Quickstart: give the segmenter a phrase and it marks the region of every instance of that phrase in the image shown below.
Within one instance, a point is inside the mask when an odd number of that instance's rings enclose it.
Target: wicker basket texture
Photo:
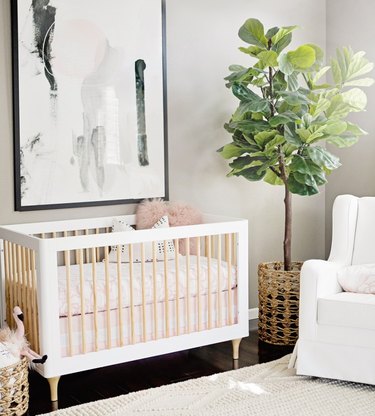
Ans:
[[[300,272],[303,262],[292,262],[292,271],[283,271],[283,262],[259,263],[258,270],[259,308],[259,327],[258,331],[260,340],[275,345],[294,345],[298,338],[299,295],[300,285]]]
[[[0,416],[20,416],[25,414],[28,409],[29,395],[28,372],[28,360],[25,358],[13,365],[0,369]]]

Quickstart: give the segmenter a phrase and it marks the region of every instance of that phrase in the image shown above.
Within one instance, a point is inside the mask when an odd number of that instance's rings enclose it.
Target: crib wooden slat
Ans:
[[[207,287],[207,296],[208,318],[208,329],[212,329],[212,315],[211,311],[212,307],[212,303],[211,282],[211,238],[210,236],[206,236],[207,256],[207,280],[208,278]]]
[[[23,304],[22,308],[24,316],[24,320],[25,330],[28,331],[29,327],[29,317],[28,312],[29,308],[28,299],[28,282],[26,264],[26,248],[22,246],[21,249],[21,253],[20,258],[21,256],[22,272],[21,276],[22,288],[22,304]]]
[[[79,262],[80,284],[80,291],[81,313],[81,326],[82,348],[82,354],[86,353],[86,323],[85,294],[85,281],[84,277],[83,258],[83,252],[82,248],[80,249],[79,250]]]
[[[86,263],[90,263],[90,249],[88,248],[86,248],[86,253],[85,251],[86,256],[85,261]],[[89,230],[87,229],[85,229],[85,234],[86,236],[89,235]]]
[[[231,249],[232,257],[232,265],[236,265],[237,261],[237,257],[236,238],[236,234],[234,233],[231,234],[232,244],[232,251]]]
[[[10,309],[11,307],[11,300],[13,295],[13,291],[10,273],[10,268],[9,247],[9,243],[6,239],[4,242],[4,259],[5,281],[5,286],[6,306],[7,304],[6,313],[6,319],[8,324],[8,326],[11,319]]]
[[[118,307],[119,329],[119,344],[120,346],[124,346],[123,325],[123,316],[122,295],[122,286],[121,265],[121,246],[117,245],[117,275],[118,297]]]
[[[176,289],[176,332],[177,336],[180,335],[180,318],[179,297],[180,297],[179,290],[179,253],[178,255],[179,240],[175,238],[174,242],[175,250],[175,269],[176,279],[175,281]]]
[[[190,239],[188,236],[185,240],[186,246],[186,311],[185,326],[187,330],[187,334],[191,332],[190,317]]]
[[[15,276],[14,278],[15,272],[13,262],[13,243],[9,242],[8,247],[9,268],[9,274],[10,294],[10,304],[9,309],[10,313],[9,318],[8,325],[10,325],[12,319],[12,315],[11,310],[14,307],[15,303],[15,289],[16,291],[15,284]]]
[[[68,332],[68,355],[71,356],[73,355],[72,338],[72,319],[71,296],[71,274],[70,270],[71,260],[71,253],[69,249],[64,252],[64,258],[66,274],[66,290],[67,310]],[[64,237],[67,237],[67,231],[64,231]]]
[[[98,246],[96,249],[96,257],[97,261],[100,261],[100,249]],[[95,230],[95,234],[99,234],[100,232],[99,228],[96,228]]]
[[[92,272],[93,294],[93,305],[94,327],[94,345],[95,351],[98,351],[99,347],[98,342],[98,320],[97,293],[97,274],[96,270],[97,262],[96,254],[97,250],[94,246],[91,250],[92,260]]]
[[[153,280],[153,304],[154,326],[154,340],[158,339],[158,320],[157,299],[157,269],[156,248],[156,242],[152,240],[152,250],[153,262],[152,266]]]
[[[17,305],[18,305],[19,300],[18,295],[18,288],[19,290],[18,283],[18,268],[17,257],[16,252],[17,248],[16,244],[12,243],[12,248],[13,268],[13,279],[14,289],[13,293],[14,297],[13,302],[13,307]]]
[[[39,332],[38,321],[37,298],[37,286],[36,265],[35,250],[32,250],[31,261],[32,276],[33,294],[32,300],[33,318],[33,329],[35,342],[34,349],[36,352],[40,352],[39,341]]]
[[[217,288],[218,286],[217,295],[217,326],[220,327],[222,326],[222,304],[221,300],[222,296],[222,287],[221,283],[222,275],[222,265],[221,261],[222,255],[222,247],[221,243],[222,237],[223,236],[219,235],[217,237],[217,263],[218,267],[217,280]]]
[[[134,303],[133,282],[133,245],[129,243],[128,247],[129,253],[129,275],[130,297],[130,320],[131,334],[130,332],[131,343],[134,344],[135,342],[135,332],[134,311]]]
[[[232,325],[232,306],[231,285],[231,271],[232,267],[231,262],[231,237],[230,233],[225,235],[226,245],[226,251],[227,273],[227,284],[228,308],[228,320],[227,325]]]
[[[26,248],[26,266],[27,272],[26,276],[27,280],[27,301],[28,309],[27,314],[28,318],[28,331],[31,345],[34,346],[35,344],[34,333],[32,329],[32,318],[33,314],[32,301],[33,288],[32,281],[31,258],[30,249]]]
[[[200,260],[200,256],[201,246],[200,237],[196,237],[197,253],[197,259],[196,257],[197,265],[197,273],[196,277],[197,285],[197,323],[198,331],[201,331],[202,327],[201,326],[201,301],[200,296],[201,298],[200,287],[200,269],[201,265]]]
[[[110,307],[110,280],[109,267],[109,263],[108,252],[109,254],[108,246],[104,246],[104,255],[105,277],[106,299],[106,314],[107,344],[107,348],[110,349],[111,347],[111,328]]]
[[[169,310],[169,298],[168,277],[168,270],[167,249],[167,244],[165,240],[163,241],[164,247],[164,277],[165,297],[165,321],[166,337],[168,338],[170,335],[170,331]]]
[[[140,243],[141,249],[141,272],[142,300],[142,338],[143,342],[147,342],[146,325],[146,302],[145,281],[145,251],[144,242]]]

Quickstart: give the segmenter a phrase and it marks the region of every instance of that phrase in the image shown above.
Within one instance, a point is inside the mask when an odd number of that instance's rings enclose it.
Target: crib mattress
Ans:
[[[142,284],[142,265],[138,263],[121,263],[118,274],[118,263],[108,263],[108,280],[106,276],[106,264],[102,262],[95,263],[95,280],[93,263],[85,263],[82,267],[83,285],[81,281],[81,270],[80,265],[71,265],[68,270],[66,266],[58,266],[59,308],[60,317],[68,317],[68,298],[70,303],[70,316],[102,312],[122,308],[142,305],[142,291],[144,286],[144,296],[146,305],[154,303],[154,280],[156,288],[156,302],[165,302],[167,294],[169,302],[175,300],[178,286],[178,297],[182,299],[199,295],[207,295],[209,287],[212,294],[232,288],[237,286],[236,268],[223,261],[190,255],[190,267],[187,267],[186,256],[178,255],[178,271],[176,271],[176,261],[156,262],[156,272],[154,277],[153,266],[152,262],[145,263],[143,285]],[[133,271],[133,278],[130,280],[130,266]],[[96,295],[96,304],[94,300],[94,291]],[[119,303],[119,286],[121,295]],[[131,300],[131,284],[133,296]],[[69,284],[67,278],[69,274]],[[68,284],[70,289],[68,294]]]
[[[237,308],[237,286],[229,291],[225,290],[210,296],[211,308],[211,323],[208,317],[208,295],[201,295],[187,299],[173,300],[167,302],[160,302],[156,304],[147,304],[144,308],[140,305],[133,308],[126,307],[121,309],[114,309],[108,312],[103,311],[95,314],[76,315],[71,317],[60,317],[60,349],[62,357],[81,354],[155,340],[234,324],[238,323]],[[201,312],[198,316],[198,298],[200,305]],[[231,305],[229,310],[229,296],[231,300]],[[146,319],[142,319],[144,313]],[[168,309],[168,319],[166,314]]]

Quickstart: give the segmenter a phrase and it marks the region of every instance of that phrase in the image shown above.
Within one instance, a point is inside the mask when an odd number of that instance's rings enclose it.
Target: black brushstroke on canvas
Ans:
[[[95,159],[96,171],[96,181],[99,189],[103,190],[105,177],[104,168],[104,163],[106,143],[106,139],[105,130],[103,126],[98,126],[92,130],[91,143],[93,147]]]
[[[146,68],[145,60],[140,59],[135,62],[136,97],[137,121],[138,135],[137,133],[138,143],[138,159],[140,166],[145,166],[149,165],[149,162],[147,146],[146,123],[145,114],[145,91],[144,72]]]
[[[75,139],[75,144],[73,141],[73,147],[75,150],[75,154],[79,160],[80,176],[81,184],[85,192],[89,190],[89,176],[90,154],[89,141],[82,134]]]
[[[51,62],[52,60],[52,42],[54,33],[54,29],[56,12],[56,8],[49,5],[50,0],[32,0],[32,5],[34,28],[34,33],[36,50],[35,53],[37,53],[44,66],[44,73],[50,85],[51,93],[56,93],[57,89],[57,83],[53,71]]]
[[[36,135],[28,139],[25,145],[20,148],[20,180],[21,198],[23,198],[27,192],[29,188],[28,187],[28,179],[30,179],[30,175],[25,163],[25,154],[28,153],[35,157],[39,156],[38,150],[41,142],[41,133],[37,133]]]

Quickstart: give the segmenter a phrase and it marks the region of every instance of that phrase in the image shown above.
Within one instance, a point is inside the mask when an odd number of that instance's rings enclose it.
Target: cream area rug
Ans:
[[[253,366],[152,389],[132,393],[114,398],[86,404],[50,413],[47,415],[54,416],[215,416],[309,416],[313,415],[326,416],[360,416],[375,415],[375,386],[308,377],[296,376],[294,370],[287,368],[289,355],[281,359],[264,364]]]

